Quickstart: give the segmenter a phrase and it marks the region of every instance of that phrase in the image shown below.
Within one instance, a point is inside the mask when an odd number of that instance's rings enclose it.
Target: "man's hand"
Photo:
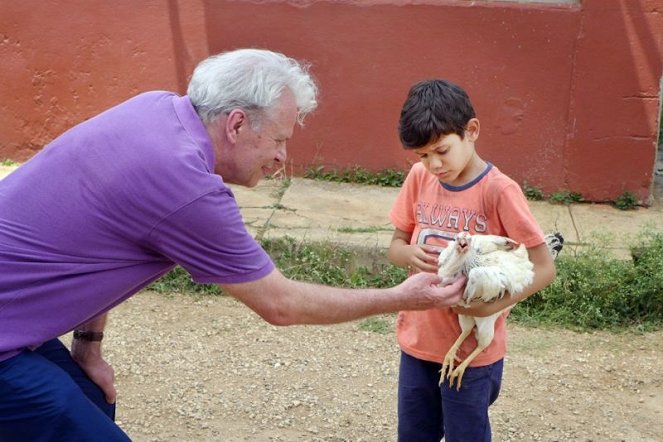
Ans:
[[[106,362],[102,357],[101,352],[101,344],[98,342],[90,342],[78,340],[74,340],[72,343],[71,353],[72,357],[93,382],[101,388],[105,395],[106,401],[110,404],[115,403],[117,393],[114,384],[114,371],[111,365]]]
[[[414,301],[417,305],[413,309],[418,310],[432,308],[438,308],[454,306],[460,302],[463,292],[466,280],[465,276],[460,278],[450,284],[443,287],[439,286],[440,278],[434,274],[421,272],[412,276],[399,285],[398,288],[412,295]]]

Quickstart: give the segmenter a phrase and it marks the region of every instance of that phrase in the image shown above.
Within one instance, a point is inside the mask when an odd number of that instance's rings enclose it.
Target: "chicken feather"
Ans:
[[[489,302],[502,298],[506,294],[516,294],[532,283],[534,277],[533,264],[529,261],[527,250],[523,244],[518,244],[508,238],[494,235],[472,235],[462,231],[440,254],[438,261],[438,273],[443,285],[450,283],[462,275],[468,277],[462,300],[462,305],[467,306],[474,300]],[[461,388],[463,373],[472,360],[476,358],[493,340],[495,320],[502,314],[503,310],[486,317],[475,317],[464,315],[459,315],[461,334],[444,358],[441,372],[440,383],[449,378],[450,387],[457,379],[457,390]],[[462,343],[476,326],[477,348],[455,368],[456,354]]]

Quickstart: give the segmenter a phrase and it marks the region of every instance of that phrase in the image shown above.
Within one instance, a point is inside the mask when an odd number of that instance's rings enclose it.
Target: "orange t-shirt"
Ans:
[[[506,236],[530,248],[544,243],[543,233],[531,213],[526,199],[517,183],[490,164],[481,175],[468,184],[458,187],[443,184],[421,164],[417,163],[412,167],[394,204],[390,216],[395,227],[405,232],[412,232],[411,244],[427,244],[445,247],[459,231],[466,231],[472,234],[489,234]],[[440,363],[461,332],[458,317],[449,307],[422,311],[400,311],[396,324],[398,342],[403,352],[420,359]],[[491,364],[503,358],[506,352],[506,332],[505,321],[508,311],[496,320],[494,340],[470,365],[481,366]],[[463,360],[478,345],[473,334],[463,343],[456,355]]]

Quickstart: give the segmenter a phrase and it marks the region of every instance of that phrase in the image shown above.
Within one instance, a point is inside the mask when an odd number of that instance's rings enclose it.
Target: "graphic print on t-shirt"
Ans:
[[[416,238],[416,244],[424,244],[442,248],[446,247],[447,243],[454,240],[455,236],[458,232],[463,231],[474,233],[481,233],[486,231],[487,227],[487,220],[485,215],[472,209],[450,206],[452,205],[431,204],[427,202],[421,201],[417,203],[416,220],[420,228]]]

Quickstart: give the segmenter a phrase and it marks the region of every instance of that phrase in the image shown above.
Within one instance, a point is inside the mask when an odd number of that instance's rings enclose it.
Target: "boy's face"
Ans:
[[[457,134],[443,135],[438,139],[414,151],[428,171],[437,177],[441,182],[454,186],[460,186],[468,183],[481,173],[485,167],[485,163],[476,155],[474,144],[479,132],[479,124],[477,119],[471,119],[466,126],[465,136],[461,139]]]

